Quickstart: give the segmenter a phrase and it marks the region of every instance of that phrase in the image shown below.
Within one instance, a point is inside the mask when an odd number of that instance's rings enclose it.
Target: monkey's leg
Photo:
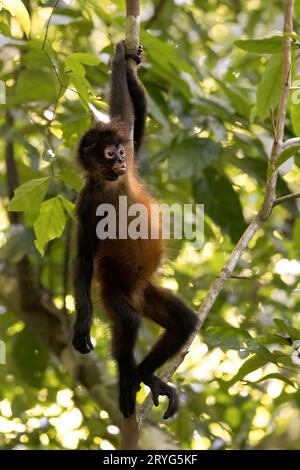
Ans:
[[[178,409],[178,399],[174,388],[166,384],[154,375],[155,370],[161,366],[169,359],[177,353],[195,329],[198,321],[196,314],[177,296],[170,291],[150,285],[145,292],[144,314],[167,330],[164,333],[138,367],[138,373],[141,380],[151,388],[153,398],[155,405],[158,405],[158,399],[159,395],[167,395],[169,399],[169,405],[164,415],[165,420],[173,415]]]
[[[109,294],[105,294],[103,298],[105,307],[112,322],[112,349],[113,355],[117,362],[119,373],[119,404],[120,410],[124,417],[129,417],[135,410],[136,394],[139,388],[139,383],[137,377],[137,368],[134,353],[134,348],[141,320],[140,316],[120,293],[114,291]]]

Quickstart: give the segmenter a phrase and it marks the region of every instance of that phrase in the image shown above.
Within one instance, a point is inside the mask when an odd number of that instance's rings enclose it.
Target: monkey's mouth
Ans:
[[[127,169],[126,164],[124,163],[120,164],[115,164],[112,168],[114,174],[118,176],[124,175],[126,173]]]

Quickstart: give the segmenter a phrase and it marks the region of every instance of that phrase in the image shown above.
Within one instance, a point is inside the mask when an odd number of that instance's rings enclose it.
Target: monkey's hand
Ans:
[[[175,389],[164,382],[155,375],[151,375],[144,379],[143,378],[143,382],[150,387],[154,404],[155,406],[159,406],[159,396],[167,396],[169,401],[168,407],[163,416],[164,419],[167,419],[171,417],[178,411],[179,407],[179,400]]]
[[[94,348],[94,347],[91,341],[90,334],[90,329],[91,327],[89,318],[91,318],[89,314],[85,315],[88,319],[82,321],[79,314],[75,323],[74,330],[73,341],[72,341],[74,348],[82,354],[86,354],[91,352]]]
[[[140,44],[137,50],[135,51],[130,50],[126,53],[125,58],[128,59],[128,58],[134,60],[138,66],[142,62],[143,50],[143,46]]]

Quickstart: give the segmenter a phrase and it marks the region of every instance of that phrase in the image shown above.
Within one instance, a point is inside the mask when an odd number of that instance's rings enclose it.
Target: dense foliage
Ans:
[[[23,259],[29,260],[35,282],[68,320],[75,311],[70,279],[71,267],[74,199],[82,183],[73,160],[78,139],[91,123],[91,105],[105,113],[110,59],[115,43],[125,35],[125,5],[123,0],[61,0],[53,11],[53,0],[0,0],[0,35],[1,103],[6,89],[6,104],[0,104],[0,170],[0,267],[2,271],[0,294],[0,338],[6,346],[6,364],[0,365],[0,448],[60,448],[97,449],[118,448],[120,438],[117,418],[107,413],[104,400],[96,403],[92,393],[87,392],[40,340],[8,300],[6,292]],[[142,4],[141,41],[145,50],[145,60],[140,75],[147,91],[149,110],[147,138],[140,164],[141,171],[150,189],[164,203],[205,203],[205,245],[197,250],[183,239],[171,243],[169,257],[161,272],[161,283],[178,292],[197,308],[260,204],[264,195],[268,157],[273,136],[273,122],[281,87],[283,7],[281,1],[245,0],[167,0],[163,2],[144,0]],[[257,233],[209,315],[201,332],[174,378],[181,395],[182,406],[178,417],[162,426],[167,444],[162,444],[158,429],[163,407],[152,409],[151,417],[155,423],[147,434],[147,447],[173,444],[184,449],[300,448],[299,342],[300,338],[300,220],[297,200],[275,207],[265,227]],[[286,125],[286,138],[292,138],[300,134],[300,107],[298,103],[297,59],[300,37],[300,2],[296,0],[293,42],[293,83]],[[96,299],[96,319],[93,329],[97,353],[107,372],[106,384],[113,387],[115,374],[114,365],[109,355],[109,328]],[[299,190],[300,172],[298,154],[282,155],[277,197]],[[157,336],[159,330],[146,322],[137,353],[140,358]],[[15,176],[10,167],[7,148],[12,151],[20,182],[9,206],[9,189]],[[137,397],[140,403],[146,395],[143,388]]]

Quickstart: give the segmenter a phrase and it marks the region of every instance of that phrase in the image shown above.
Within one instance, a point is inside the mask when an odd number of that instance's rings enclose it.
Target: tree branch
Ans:
[[[273,207],[277,207],[276,206],[284,203],[293,200],[300,198],[300,192],[295,193],[291,194],[275,199],[273,206]]]
[[[300,146],[300,138],[295,137],[297,138],[292,138],[286,141],[282,144],[282,150],[285,150],[289,148],[296,147]]]
[[[140,19],[140,0],[126,0],[126,16],[127,20],[126,27],[125,43],[127,52],[132,51],[136,52],[139,45]],[[135,412],[133,415],[128,418],[122,418],[121,435],[121,449],[128,450],[134,450],[138,449],[139,429]],[[130,153],[133,157],[134,150],[133,145],[133,138],[134,120],[133,114],[128,124],[130,127],[129,131],[130,139]],[[129,63],[136,74],[137,67],[135,61],[129,59]]]
[[[187,353],[189,348],[197,333],[201,328],[206,318],[223,288],[226,282],[231,276],[239,259],[256,233],[263,225],[270,215],[272,210],[275,198],[275,194],[277,178],[277,170],[267,179],[265,195],[263,203],[259,211],[244,233],[235,247],[220,275],[215,279],[201,305],[197,315],[199,319],[197,332],[188,340],[186,344],[177,356],[172,360],[164,371],[161,378],[167,382],[179,366]],[[276,120],[274,141],[270,158],[269,165],[274,165],[282,150],[282,146],[287,106],[287,102],[290,88],[291,78],[290,74],[291,68],[291,41],[290,36],[292,29],[293,0],[286,0],[285,4],[284,25],[284,32],[286,33],[283,38],[283,82]],[[153,404],[150,394],[141,406],[137,418],[140,427],[150,411]]]

